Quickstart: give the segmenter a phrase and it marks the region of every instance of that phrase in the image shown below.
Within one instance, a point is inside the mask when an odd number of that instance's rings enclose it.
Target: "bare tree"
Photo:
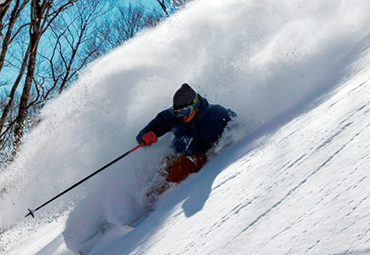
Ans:
[[[144,9],[141,5],[133,7],[130,3],[128,7],[122,6],[117,7],[117,13],[113,22],[113,28],[116,32],[116,43],[117,45],[121,44],[131,38],[139,31],[144,27]]]
[[[19,32],[23,27],[18,28],[18,29],[12,37],[13,32],[14,33],[13,29],[15,24],[19,17],[22,11],[29,2],[31,0],[26,0],[21,2],[20,0],[16,0],[14,6],[13,10],[7,18],[8,20],[7,24],[4,25],[2,20],[3,20],[6,15],[6,13],[9,9],[11,1],[9,0],[3,4],[5,4],[6,5],[2,8],[0,8],[1,11],[0,16],[1,20],[0,21],[0,25],[1,31],[6,30],[4,35],[2,32],[2,49],[0,55],[0,72],[2,70],[7,52],[9,46]]]
[[[100,49],[101,43],[92,48],[87,49],[91,41],[95,41],[94,28],[97,22],[102,16],[106,15],[110,8],[110,3],[105,0],[80,0],[71,8],[58,17],[58,18],[52,25],[50,30],[52,34],[51,47],[52,51],[50,56],[42,56],[48,61],[49,65],[48,71],[52,80],[50,86],[45,90],[43,102],[53,97],[54,90],[58,90],[57,94],[60,94],[71,82],[75,80],[79,71],[94,58],[95,53]]]
[[[157,0],[157,1],[165,14],[166,14],[167,17],[169,17],[168,9],[167,9],[166,5],[165,0]]]
[[[16,0],[14,3],[13,9],[11,13],[7,13],[10,7],[12,0],[7,0],[0,8],[1,27],[1,31],[4,31],[2,43],[2,50],[0,54],[0,74],[3,69],[6,56],[10,45],[21,31],[24,28],[29,24],[24,24],[20,26],[14,31],[14,27],[22,12],[27,5],[31,0],[26,0],[22,1]],[[0,143],[4,142],[4,135],[6,131],[3,132],[5,123],[7,121],[9,113],[11,110],[15,96],[16,91],[21,80],[27,64],[26,58],[28,58],[29,50],[28,48],[25,55],[25,58],[20,68],[18,77],[13,85],[11,90],[4,103],[2,106],[3,112],[1,116],[0,123]],[[7,23],[5,24],[1,21],[6,17]]]
[[[152,10],[146,11],[145,7],[142,4],[138,3],[134,7],[132,4],[117,6],[116,5],[114,17],[107,19],[99,25],[101,26],[96,30],[96,36],[97,40],[91,44],[91,48],[96,48],[96,43],[101,42],[99,51],[95,53],[97,56],[101,55],[118,46],[130,39],[134,37],[138,32],[147,27],[153,27],[157,25],[164,16],[156,10]]]
[[[134,36],[144,28],[156,26],[169,13],[163,13],[157,9],[149,10],[139,3],[135,5],[118,5],[114,8],[110,7],[114,0],[5,0],[0,6],[0,30],[1,34],[0,73],[12,73],[10,80],[5,82],[7,86],[0,85],[4,88],[0,96],[0,106],[2,111],[0,122],[0,137],[1,159],[5,152],[17,152],[23,136],[30,128],[38,123],[37,114],[46,102],[57,96],[77,78],[80,70],[94,59],[123,43]],[[4,83],[4,74],[0,78],[0,83]],[[158,1],[165,5],[165,0]]]
[[[153,27],[157,26],[164,17],[163,16],[160,12],[154,9],[150,11],[150,12],[145,15],[144,19],[145,27]]]
[[[35,0],[15,0],[12,4],[13,12],[9,13],[10,4],[6,6],[2,4],[0,10],[2,15],[7,21],[2,27],[2,31],[8,30],[2,43],[3,49],[13,43],[12,49],[18,48],[10,54],[7,63],[11,66],[15,81],[7,93],[3,91],[0,106],[2,110],[0,122],[0,146],[8,151],[13,150],[15,154],[25,130],[27,131],[30,123],[34,123],[33,118],[46,101],[61,93],[66,86],[77,77],[77,72],[91,60],[96,49],[87,51],[88,40],[94,40],[93,33],[93,26],[101,15],[105,14],[109,9],[106,5],[106,0],[50,0],[39,1]],[[48,50],[50,54],[42,54],[43,50],[38,50],[41,39],[46,33],[49,38]],[[15,31],[11,30],[21,14],[22,10],[26,11],[22,14],[23,20],[18,25]],[[6,57],[6,49],[1,54],[4,64]],[[22,89],[21,96],[17,96],[18,88]],[[47,44],[47,39],[43,39],[43,49]],[[21,33],[24,29],[28,27],[28,33]],[[9,11],[7,15],[3,15],[5,10]],[[45,58],[49,64],[49,68],[45,63]],[[66,12],[72,6],[73,10]],[[29,18],[24,18],[28,12]]]
[[[177,9],[179,9],[183,7],[188,3],[192,1],[193,0],[171,0],[171,2],[172,8]]]
[[[10,7],[10,5],[13,0],[7,0],[1,4],[0,5],[0,34],[2,37],[2,33],[1,32],[3,28],[3,20],[7,12]]]
[[[158,3],[165,14],[168,17],[171,15],[169,14],[176,10],[179,9],[184,6],[189,2],[192,0],[157,0]]]
[[[19,109],[17,117],[15,121],[15,127],[14,132],[15,138],[14,143],[16,152],[20,144],[24,129],[24,125],[27,118],[29,105],[30,93],[33,82],[36,62],[37,56],[37,52],[40,40],[42,36],[51,24],[56,17],[62,12],[73,4],[76,0],[63,1],[60,5],[55,7],[53,6],[54,2],[53,0],[45,0],[41,2],[37,0],[31,0],[31,11],[30,16],[31,23],[29,27],[29,42],[30,52],[28,58],[27,74],[26,75],[22,95],[20,100]]]

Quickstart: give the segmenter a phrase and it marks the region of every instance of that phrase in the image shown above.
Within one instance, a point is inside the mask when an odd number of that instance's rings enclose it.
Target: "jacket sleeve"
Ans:
[[[171,124],[172,122],[173,115],[170,109],[168,109],[161,112],[152,120],[148,123],[148,125],[143,128],[139,133],[136,138],[137,142],[140,144],[142,140],[142,136],[147,133],[151,131],[155,133],[157,137],[163,136],[163,135],[171,130],[172,126]]]
[[[230,109],[227,109],[227,113],[225,115],[224,120],[224,124],[225,122],[224,127],[225,127],[228,123],[229,122],[236,119],[237,115],[235,112]]]

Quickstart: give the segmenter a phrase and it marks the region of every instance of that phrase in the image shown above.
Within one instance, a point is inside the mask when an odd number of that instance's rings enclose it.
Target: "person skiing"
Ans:
[[[207,157],[206,153],[215,145],[220,138],[225,128],[230,121],[236,117],[236,113],[219,105],[209,104],[207,100],[197,93],[193,87],[184,82],[175,92],[173,96],[173,106],[161,112],[140,131],[136,138],[138,142],[150,146],[157,142],[158,138],[171,131],[175,135],[171,145],[174,153],[165,158],[161,167],[158,172],[159,179],[151,191],[147,194],[151,201],[170,187],[171,183],[178,183],[184,180],[190,174],[198,171],[207,163]]]

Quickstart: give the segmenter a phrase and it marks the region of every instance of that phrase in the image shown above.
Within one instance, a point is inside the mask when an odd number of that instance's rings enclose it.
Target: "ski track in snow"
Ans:
[[[295,160],[289,161],[279,171],[287,175],[293,167],[303,172],[300,166],[311,159],[321,158],[320,154],[326,155],[314,170],[301,179],[301,181],[291,189],[267,210],[261,214],[237,235],[233,239],[229,245],[233,243],[238,243],[239,236],[244,235],[247,230],[253,234],[252,228],[261,221],[270,220],[264,218],[273,218],[277,211],[295,196],[304,198],[308,195],[299,196],[299,192],[307,186],[313,186],[322,175],[328,175],[320,172],[329,170],[326,166],[346,155],[351,155],[351,151],[346,151],[346,147],[351,147],[355,143],[361,144],[359,140],[365,141],[369,139],[369,132],[370,120],[369,116],[370,102],[367,98],[370,92],[370,83],[368,76],[363,83],[355,82],[347,89],[340,88],[340,95],[336,95],[319,108],[327,107],[329,111],[338,112],[342,109],[329,109],[351,98],[350,105],[357,105],[352,107],[351,111],[341,119],[338,125],[331,125],[336,128],[334,130],[320,129],[318,133],[323,132],[327,133],[324,137],[321,133],[310,136],[310,138],[320,137],[322,141],[316,148],[312,147],[312,152],[307,155],[310,150],[304,150],[304,154],[300,156]],[[369,180],[365,173],[360,174],[357,172],[366,169],[365,165],[370,156],[367,153],[357,160],[351,168],[352,171],[347,174],[340,180],[333,178],[331,185],[327,187],[320,187],[319,192],[325,194],[311,208],[320,208],[323,202],[325,207],[332,205],[330,204],[342,196],[355,197],[357,196],[348,196],[351,191],[358,192],[357,189],[362,190],[366,192]],[[367,211],[369,204],[368,197],[370,194],[368,191],[366,196],[361,195],[359,199],[352,199],[346,204],[341,206],[338,211],[346,210],[344,213],[344,220],[348,217],[354,219],[353,215],[358,210],[363,211],[365,217],[368,213]],[[311,213],[306,211],[296,222],[289,224],[283,229],[271,237],[271,241],[275,239],[286,231],[290,230],[293,226],[301,221],[305,216]],[[316,244],[309,247],[304,251],[294,251],[300,254],[319,254],[315,250],[315,246],[319,245],[322,240],[318,239]],[[285,181],[287,177],[280,178],[276,179],[274,175],[269,178],[278,180],[268,188],[277,187],[280,183]],[[334,146],[338,142],[340,146],[331,153],[322,152],[325,148]],[[239,208],[250,210],[252,208],[246,208],[247,205],[252,205],[253,201],[246,204],[236,206],[237,209],[236,214],[240,212]],[[361,233],[368,233],[370,225],[368,222],[358,231]],[[339,186],[347,184],[348,188],[339,193],[334,192],[341,187]],[[352,220],[348,226],[342,227],[339,232],[344,231],[356,223]],[[369,144],[362,149],[363,152],[370,152]],[[349,185],[346,183],[353,178],[359,178]],[[290,137],[298,131],[295,130],[285,137]],[[309,119],[305,119],[306,124],[315,122]],[[363,123],[355,123],[359,120],[368,120]],[[366,239],[364,243],[369,245],[370,239]],[[320,222],[314,222],[313,227],[322,223]],[[312,113],[314,119],[320,114]],[[277,139],[273,139],[279,147]],[[341,172],[347,173],[347,169]],[[337,174],[332,172],[333,177]],[[299,128],[305,124],[298,125]],[[299,117],[297,121],[304,117]],[[335,196],[331,197],[333,193]]]
[[[182,248],[185,254],[195,254],[203,248],[209,254],[223,254],[227,252],[235,254],[267,254],[273,250],[275,254],[356,254],[349,252],[352,246],[364,251],[357,254],[366,254],[370,244],[369,229],[369,207],[368,174],[365,170],[369,159],[369,144],[365,142],[369,140],[370,120],[369,115],[370,103],[367,96],[370,92],[370,82],[365,62],[355,78],[348,83],[343,84],[333,92],[331,97],[311,111],[298,117],[280,129],[273,135],[268,135],[244,156],[220,174],[218,182],[213,186],[208,199],[216,198],[228,205],[221,208],[224,213],[215,213],[211,219],[204,218],[198,222],[203,225],[195,228],[199,230],[191,233],[194,242],[185,242],[183,247],[179,239],[175,239]],[[142,243],[135,249],[131,250],[132,254],[149,254],[163,249],[163,253],[178,254],[159,245],[165,245],[165,237],[174,236],[169,233],[161,236],[161,228],[155,232],[162,237],[144,238],[145,249],[141,249]],[[258,162],[265,155],[271,157],[278,148],[284,150],[277,152],[282,160],[266,160],[272,163],[262,163]],[[207,240],[219,235],[229,241],[220,246],[216,240],[207,246]],[[178,213],[167,217],[172,221],[181,220],[182,212],[172,208]],[[320,229],[331,228],[330,236],[320,235]],[[244,185],[239,183],[239,179],[253,179]],[[364,55],[360,60],[370,60],[369,53]],[[291,144],[297,140],[302,143],[300,147]],[[338,116],[327,121],[324,120],[333,114]],[[342,250],[343,243],[348,244],[348,250]],[[252,176],[251,170],[258,171],[259,175]],[[358,146],[357,155],[350,151]],[[287,148],[300,148],[293,152]],[[127,244],[123,238],[122,249]],[[231,198],[232,203],[227,203],[227,197]],[[224,233],[228,233],[232,228],[231,237]],[[265,173],[271,174],[261,179]],[[320,129],[314,126],[320,123]],[[176,232],[166,228],[165,231]],[[204,170],[210,171],[211,166]],[[258,166],[265,164],[269,167]]]

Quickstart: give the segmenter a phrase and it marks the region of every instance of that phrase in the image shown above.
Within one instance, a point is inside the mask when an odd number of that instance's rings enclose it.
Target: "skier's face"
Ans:
[[[199,108],[194,108],[194,109],[189,116],[185,117],[182,117],[182,119],[185,123],[189,123],[195,116],[198,112],[199,110]]]

